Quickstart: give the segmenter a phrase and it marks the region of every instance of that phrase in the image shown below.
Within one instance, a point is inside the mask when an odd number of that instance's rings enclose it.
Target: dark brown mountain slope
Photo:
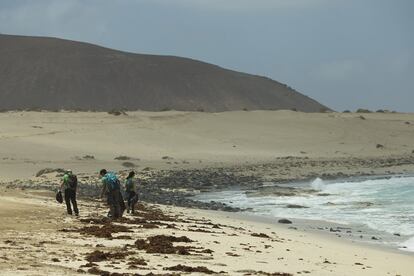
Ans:
[[[308,112],[318,112],[326,107],[280,83],[267,78],[228,70],[206,63],[181,57],[135,54],[118,51],[90,44],[53,38],[0,35],[0,109],[19,109],[38,108],[50,110],[63,109],[98,110],[106,111],[112,109],[143,110],[155,111],[168,109],[187,110],[222,111],[248,109],[295,109]]]

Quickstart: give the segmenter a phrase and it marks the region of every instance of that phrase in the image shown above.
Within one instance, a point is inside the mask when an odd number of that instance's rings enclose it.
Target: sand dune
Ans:
[[[128,116],[115,116],[105,113],[74,113],[20,112],[0,113],[0,178],[7,179],[33,176],[38,170],[49,167],[69,167],[82,172],[95,172],[99,167],[123,168],[120,161],[114,160],[116,156],[124,155],[139,159],[130,161],[141,168],[148,166],[155,168],[193,167],[217,164],[239,164],[271,161],[283,156],[297,156],[315,158],[385,157],[395,155],[409,155],[414,149],[412,142],[414,138],[414,114],[365,114],[366,119],[361,119],[359,114],[311,114],[287,111],[261,111],[220,113],[182,112],[128,112]],[[82,159],[86,155],[91,155],[95,159]],[[161,159],[166,156],[174,158],[173,160]]]

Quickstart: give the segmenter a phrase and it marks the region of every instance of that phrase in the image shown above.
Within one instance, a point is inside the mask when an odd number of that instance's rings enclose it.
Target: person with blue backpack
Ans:
[[[108,214],[112,219],[116,219],[123,216],[122,215],[125,208],[125,203],[123,202],[123,198],[121,192],[121,187],[120,182],[118,178],[115,173],[111,172],[107,172],[107,169],[102,169],[99,174],[100,174],[102,185],[101,197],[103,198],[105,195],[110,209]]]

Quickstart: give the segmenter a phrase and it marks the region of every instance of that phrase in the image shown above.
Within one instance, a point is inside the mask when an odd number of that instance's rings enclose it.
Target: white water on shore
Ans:
[[[322,220],[345,224],[353,224],[364,225],[374,230],[407,236],[407,241],[402,244],[405,250],[414,251],[414,177],[390,177],[392,178],[368,179],[357,181],[324,181],[318,178],[307,184],[308,187],[319,191],[326,196],[321,196],[316,194],[295,196],[274,196],[270,195],[257,197],[248,197],[244,191],[227,191],[202,195],[202,200],[207,201],[213,200],[224,202],[232,206],[243,208],[252,208],[252,212],[256,214],[278,217],[318,220]],[[300,205],[308,208],[285,208],[290,204]]]

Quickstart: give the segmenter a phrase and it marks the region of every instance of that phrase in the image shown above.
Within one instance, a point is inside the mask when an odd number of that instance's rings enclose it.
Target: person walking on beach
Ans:
[[[61,185],[60,190],[64,192],[64,198],[66,205],[67,209],[67,213],[72,216],[72,208],[71,208],[73,205],[73,210],[76,216],[79,216],[79,212],[76,199],[77,189],[77,175],[73,174],[71,170],[66,170],[62,180],[62,184]]]
[[[129,213],[134,214],[135,210],[135,204],[137,203],[138,199],[137,185],[135,177],[135,172],[131,171],[127,177],[126,179],[125,188],[127,199],[127,213]]]
[[[102,185],[101,198],[106,197],[107,203],[109,206],[109,211],[108,215],[113,219],[116,219],[122,216],[123,211],[121,208],[122,203],[119,201],[123,200],[120,189],[120,183],[117,177],[114,172],[109,172],[108,173],[106,169],[102,169],[99,174],[100,174]]]

